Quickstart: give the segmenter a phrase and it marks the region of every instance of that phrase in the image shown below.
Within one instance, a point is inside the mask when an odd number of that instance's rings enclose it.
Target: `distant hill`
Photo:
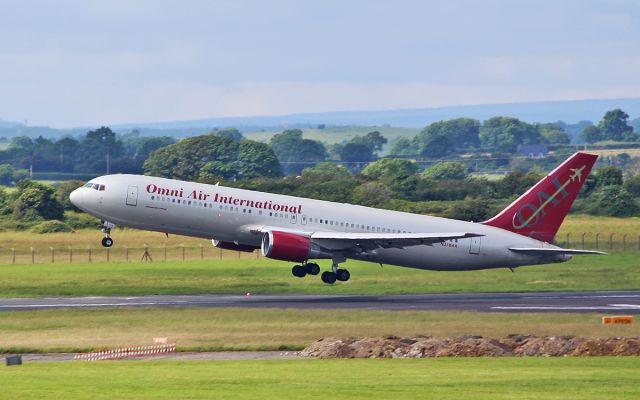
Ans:
[[[110,125],[113,130],[119,133],[127,133],[136,128],[144,136],[161,135],[180,137],[192,136],[207,132],[213,128],[234,127],[244,132],[250,132],[258,138],[264,131],[264,140],[276,132],[288,128],[315,128],[324,124],[326,128],[339,127],[354,127],[354,133],[357,127],[386,127],[420,129],[429,124],[436,121],[462,117],[484,120],[494,116],[511,116],[530,122],[554,122],[560,120],[571,124],[583,120],[598,122],[606,111],[616,108],[621,108],[630,115],[632,119],[640,117],[640,98],[627,98],[625,99],[605,99],[562,101],[549,101],[440,107],[430,108],[371,111],[359,111],[308,113],[274,116],[228,117],[166,122],[133,123]],[[27,126],[19,123],[0,120],[0,136],[9,137],[20,135],[54,137],[66,135],[81,135],[96,127],[61,129]],[[323,131],[321,136],[325,136],[329,131]],[[399,132],[402,137],[409,132]]]
[[[606,111],[616,108],[621,108],[633,118],[640,117],[640,98],[628,98],[624,99],[605,99],[562,101],[550,101],[439,107],[435,108],[407,109],[372,111],[360,111],[309,113],[274,116],[264,116],[202,119],[198,120],[129,124],[115,125],[116,129],[144,128],[149,129],[179,129],[192,128],[235,127],[244,131],[269,130],[290,127],[312,127],[322,123],[328,126],[388,126],[412,128],[421,128],[436,121],[462,117],[466,117],[484,120],[494,116],[512,116],[530,122],[554,122],[560,120],[570,123],[574,123],[582,120],[599,121]]]

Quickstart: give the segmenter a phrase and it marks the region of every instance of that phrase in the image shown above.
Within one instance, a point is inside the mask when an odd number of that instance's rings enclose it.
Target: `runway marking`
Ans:
[[[640,309],[640,305],[636,304],[611,304],[611,306],[614,306],[627,309]]]
[[[632,308],[633,309],[640,309],[640,305],[615,305],[610,305],[604,306],[492,306],[491,309],[518,310],[619,310]],[[630,306],[632,307],[625,307]]]

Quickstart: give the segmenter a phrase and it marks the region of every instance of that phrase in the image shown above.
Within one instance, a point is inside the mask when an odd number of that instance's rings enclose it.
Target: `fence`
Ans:
[[[640,251],[640,235],[603,232],[584,232],[579,234],[573,233],[569,233],[556,237],[556,244],[562,247],[569,248],[608,251]]]
[[[241,252],[216,248],[212,246],[199,245],[201,246],[188,246],[132,247],[118,246],[109,248],[99,247],[58,247],[0,248],[0,264],[25,264],[48,263],[129,262],[150,262],[208,260],[239,259],[255,259],[262,258],[260,251],[248,252]]]

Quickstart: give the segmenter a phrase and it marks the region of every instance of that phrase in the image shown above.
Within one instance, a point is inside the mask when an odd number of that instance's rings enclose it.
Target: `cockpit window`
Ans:
[[[91,188],[98,191],[105,191],[106,188],[105,185],[96,183],[94,182],[88,182],[82,187]]]

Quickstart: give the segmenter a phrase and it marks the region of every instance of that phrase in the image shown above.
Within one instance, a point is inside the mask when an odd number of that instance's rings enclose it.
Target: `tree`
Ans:
[[[266,144],[244,139],[240,144],[238,159],[238,179],[251,179],[259,177],[275,178],[282,176],[282,171],[278,160],[272,149]]]
[[[580,136],[583,141],[587,143],[594,143],[599,141],[604,140],[603,134],[599,127],[591,125],[586,127],[581,131]]]
[[[570,137],[561,126],[557,124],[548,123],[546,124],[538,124],[537,127],[538,130],[547,143],[552,144],[566,144],[570,143]]]
[[[416,173],[418,169],[417,163],[404,159],[382,158],[368,165],[362,172],[363,175],[371,176],[377,178],[404,179]]]
[[[600,122],[598,126],[603,133],[604,137],[609,140],[620,141],[633,141],[638,139],[638,135],[633,132],[633,128],[627,124],[628,117],[630,116],[620,109],[615,109],[606,112],[603,118]]]
[[[368,145],[360,143],[350,142],[341,147],[340,152],[340,159],[345,162],[367,162],[372,161],[375,157],[372,150]]]
[[[423,129],[414,139],[414,143],[420,153],[428,157],[440,157],[454,152],[459,149],[476,147],[480,144],[478,136],[480,125],[478,120],[466,118],[460,118],[444,121],[434,122]]]
[[[121,141],[117,139],[116,134],[110,128],[102,126],[101,128],[87,132],[84,139],[80,144],[79,153],[84,157],[78,161],[78,169],[83,171],[102,172],[106,172],[106,163],[107,155],[112,160],[123,155],[124,149]]]
[[[305,164],[313,164],[323,161],[327,158],[327,154],[326,149],[321,142],[303,138],[301,129],[293,129],[291,130],[286,130],[279,134],[274,135],[270,141],[270,145],[277,157],[279,162],[283,164],[285,172],[291,174],[299,174],[304,168]]]
[[[71,180],[67,181],[64,181],[54,184],[55,192],[55,197],[57,201],[61,204],[64,210],[80,211],[70,202],[69,197],[70,193],[84,184],[84,182],[77,180]]]
[[[217,161],[226,164],[237,160],[239,148],[239,144],[231,139],[212,135],[203,135],[184,139],[177,143],[159,149],[153,152],[144,164],[145,174],[185,180],[193,180],[197,179],[203,166],[211,161]]]
[[[621,169],[616,167],[608,166],[598,169],[595,174],[596,182],[596,187],[612,186],[613,185],[619,186],[623,184],[623,174]]]
[[[238,169],[238,162],[227,162],[227,163],[215,160],[208,162],[201,167],[198,178],[203,181],[231,180],[235,179]]]
[[[387,143],[387,139],[378,131],[373,131],[368,133],[364,136],[357,136],[351,139],[350,143],[362,144],[370,148],[372,153],[374,153],[382,150],[382,147]]]
[[[418,153],[412,144],[411,140],[407,138],[402,137],[395,141],[392,145],[389,151],[389,154],[394,155],[413,155]]]
[[[523,171],[515,171],[508,174],[503,178],[495,183],[496,197],[501,198],[508,198],[513,196],[522,194],[538,182],[542,177],[541,175],[531,172],[525,174]]]
[[[423,172],[423,177],[432,179],[437,180],[460,180],[465,179],[468,175],[467,169],[462,163],[454,162],[440,162],[431,167],[427,169]]]
[[[620,217],[632,216],[638,214],[638,208],[630,194],[621,186],[617,185],[605,186],[595,191],[590,197],[588,209],[591,214],[598,215],[602,215]]]
[[[302,171],[302,178],[309,180],[334,179],[340,177],[351,177],[351,174],[349,170],[343,166],[335,163],[327,162],[322,162],[324,163],[319,163],[312,167],[306,168]]]
[[[455,202],[449,207],[445,213],[445,217],[460,220],[474,222],[484,221],[490,217],[490,209],[486,200],[482,199],[464,199],[466,200]]]
[[[15,169],[9,164],[0,164],[0,184],[7,186],[11,186],[15,183],[26,178],[28,175],[28,171],[23,169]]]
[[[420,152],[423,156],[428,157],[434,158],[441,157],[454,152],[455,148],[452,139],[446,136],[435,134],[433,135],[427,135],[421,143],[419,143],[417,147],[421,148]]]
[[[387,185],[380,182],[367,182],[355,188],[353,194],[353,199],[354,203],[366,206],[378,207],[383,203],[387,201],[391,198],[391,192]]]
[[[227,129],[215,130],[210,133],[221,137],[225,137],[239,142],[243,139],[243,136],[241,132],[234,128],[229,128]]]
[[[624,187],[632,196],[636,197],[640,197],[640,175],[635,175],[637,176],[634,176],[624,180]]]
[[[482,146],[512,153],[516,151],[518,145],[533,144],[538,144],[544,141],[536,127],[532,125],[515,118],[507,117],[493,117],[483,123],[479,134]]]
[[[184,139],[177,143],[163,147],[153,152],[144,164],[145,173],[149,175],[188,180],[204,179],[211,180],[219,180],[250,179],[261,176],[270,177],[276,177],[281,176],[278,162],[272,150],[265,144],[247,140],[237,142],[227,137],[208,134]]]
[[[54,219],[61,220],[64,215],[64,209],[61,203],[56,199],[54,190],[52,187],[28,180],[23,180],[17,186],[17,197],[13,207],[16,217],[27,220],[42,219],[50,220]]]

